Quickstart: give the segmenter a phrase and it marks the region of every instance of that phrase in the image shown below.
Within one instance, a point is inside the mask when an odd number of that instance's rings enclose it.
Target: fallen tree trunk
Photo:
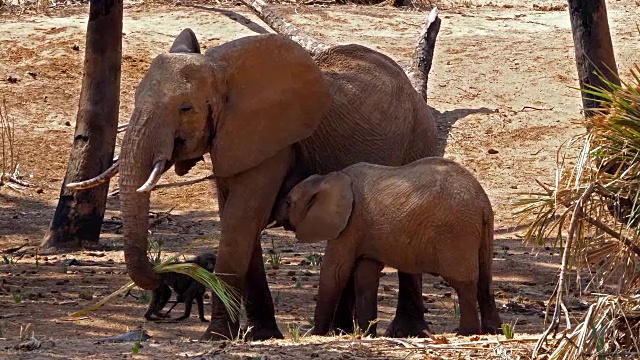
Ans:
[[[257,16],[277,33],[287,37],[304,47],[307,51],[313,55],[315,55],[331,47],[331,45],[326,44],[316,39],[312,36],[301,29],[281,18],[281,16],[267,6],[268,4],[264,0],[241,0],[245,5],[255,12]]]
[[[441,20],[438,16],[438,10],[435,6],[431,11],[421,32],[409,68],[405,71],[415,90],[427,101],[427,91],[428,77],[432,64],[435,44],[440,27]],[[315,55],[330,48],[334,44],[329,44],[323,43],[301,29],[283,19],[278,13],[268,7],[269,5],[263,0],[241,0],[244,4],[257,14],[257,16],[277,33],[287,37],[301,45],[311,54]]]
[[[418,39],[417,43],[410,66],[406,73],[414,88],[424,99],[426,103],[427,100],[428,76],[432,65],[436,39],[439,32],[441,21],[438,15],[438,10],[435,6],[431,11]]]

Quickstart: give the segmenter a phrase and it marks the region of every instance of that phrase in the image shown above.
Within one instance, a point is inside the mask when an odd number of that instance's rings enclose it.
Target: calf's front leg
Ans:
[[[348,239],[336,239],[328,241],[321,268],[319,289],[314,318],[314,327],[311,334],[318,335],[327,335],[331,329],[338,302],[341,294],[350,277],[355,260],[354,252],[349,249],[344,249]]]

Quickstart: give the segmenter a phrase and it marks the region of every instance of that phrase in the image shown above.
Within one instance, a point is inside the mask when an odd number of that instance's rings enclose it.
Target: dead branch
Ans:
[[[598,220],[590,217],[585,217],[584,220],[589,223],[606,233],[620,242],[628,248],[640,258],[640,248],[629,239],[620,233],[610,228],[610,227]]]
[[[161,212],[155,213],[158,217],[154,219],[149,223],[149,228],[153,227],[161,222],[166,219],[169,219],[172,210],[173,210],[178,206],[176,205],[175,205],[167,211],[165,212]]]
[[[83,261],[75,259],[69,259],[71,260],[67,260],[63,263],[67,266],[90,266],[109,267],[114,267],[115,265],[110,263],[91,261]]]
[[[155,186],[152,190],[153,191],[164,188],[178,187],[196,184],[207,180],[211,180],[215,179],[215,174],[211,174],[204,177],[192,180],[174,183],[160,184]],[[114,190],[107,195],[109,196],[113,196],[119,194],[119,189]]]
[[[216,179],[215,178],[214,174],[210,174],[210,175],[197,179],[186,181],[181,182],[164,184],[157,185],[152,189],[155,190],[164,188],[177,187],[195,184],[203,181]]]
[[[30,187],[34,185],[23,180],[19,179],[14,175],[5,174],[1,174],[0,177],[0,184],[3,184],[3,182],[10,182],[25,187]]]
[[[330,45],[323,43],[301,29],[281,18],[281,16],[267,6],[269,5],[263,0],[241,0],[245,5],[255,12],[257,16],[277,33],[287,37],[304,47],[310,54],[315,55],[320,53],[331,47]]]
[[[432,65],[436,39],[440,28],[441,19],[438,16],[438,10],[435,6],[431,11],[423,28],[419,36],[410,66],[406,73],[414,88],[427,102],[427,94],[428,76]]]
[[[567,329],[570,329],[571,326],[563,299],[565,279],[569,261],[570,252],[573,242],[576,230],[580,224],[580,220],[583,219],[583,208],[585,204],[598,185],[598,183],[592,183],[581,196],[575,205],[571,220],[566,244],[564,249],[562,258],[559,278],[557,288],[554,314],[549,326],[542,335],[536,345],[533,352],[532,358],[536,358],[547,338],[552,332],[556,335],[560,322],[561,312],[565,312],[567,319]]]

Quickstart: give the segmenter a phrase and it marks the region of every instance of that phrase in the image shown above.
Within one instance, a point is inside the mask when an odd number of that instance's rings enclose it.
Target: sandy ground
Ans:
[[[269,284],[276,303],[277,319],[288,340],[244,344],[238,341],[208,343],[196,342],[205,327],[195,316],[181,323],[145,323],[142,318],[146,304],[130,297],[118,299],[86,317],[74,320],[67,315],[96,301],[127,282],[118,225],[104,224],[102,242],[113,250],[37,256],[33,250],[7,253],[22,244],[37,244],[43,236],[55,208],[73,134],[82,74],[87,5],[71,5],[39,13],[0,13],[0,93],[15,124],[21,174],[36,187],[16,190],[0,186],[0,249],[10,264],[0,264],[0,358],[163,358],[167,357],[236,358],[408,358],[412,359],[477,358],[524,355],[531,344],[526,339],[543,331],[543,311],[554,285],[560,257],[558,250],[525,246],[512,203],[517,194],[535,189],[534,179],[552,182],[558,146],[582,129],[571,122],[581,117],[574,57],[568,11],[536,11],[531,2],[514,6],[507,1],[475,2],[440,3],[442,23],[429,85],[429,103],[437,117],[447,156],[472,169],[486,189],[496,210],[495,287],[503,321],[516,323],[517,343],[477,345],[478,340],[452,336],[458,321],[454,311],[455,292],[439,279],[426,275],[423,290],[432,330],[452,342],[476,341],[474,346],[441,345],[437,350],[422,348],[423,341],[360,340],[356,335],[331,338],[304,337],[299,343],[286,330],[291,326],[306,326],[313,312],[319,267],[304,261],[311,254],[322,254],[322,245],[295,245],[290,234],[268,230],[263,239],[266,263],[271,249],[282,256],[280,266],[266,265]],[[120,123],[126,123],[132,107],[134,89],[154,56],[168,49],[175,35],[186,26],[193,29],[205,48],[269,29],[244,7],[232,3],[195,5],[185,2],[171,4],[125,3],[121,108]],[[294,23],[329,43],[361,43],[391,56],[401,64],[407,64],[426,12],[393,9],[387,6],[307,6],[291,4],[278,7]],[[164,249],[169,253],[204,238],[190,253],[217,246],[219,230],[214,190],[207,182],[187,187],[164,189],[154,192],[151,205],[162,219],[153,229],[154,237],[165,242]],[[609,2],[609,17],[617,62],[623,77],[638,58],[640,44],[635,26],[640,8],[633,0]],[[388,324],[396,307],[397,282],[394,269],[386,269],[380,288],[380,333]],[[135,354],[131,344],[94,344],[98,338],[120,334],[142,325],[153,339]],[[13,350],[19,340],[20,328],[28,324],[39,340],[53,339],[33,352]],[[118,220],[118,198],[110,196],[106,220]],[[210,174],[210,159],[186,176],[187,180]],[[579,317],[585,306],[576,297],[571,302],[572,316]],[[96,261],[95,266],[63,266],[71,259]],[[170,174],[163,182],[185,180]],[[20,78],[16,84],[5,80],[8,76]],[[485,336],[479,340],[505,339]]]

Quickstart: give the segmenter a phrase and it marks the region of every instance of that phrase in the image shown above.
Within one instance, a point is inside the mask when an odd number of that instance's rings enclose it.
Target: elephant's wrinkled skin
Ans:
[[[392,59],[360,45],[335,46],[313,58],[300,46],[287,38],[273,34],[246,37],[209,49],[202,56],[195,35],[187,28],[176,39],[171,52],[156,57],[136,90],[134,109],[120,154],[120,196],[124,230],[125,258],[129,275],[137,285],[145,289],[155,289],[161,282],[146,258],[149,202],[149,190],[162,172],[174,164],[176,173],[185,175],[208,151],[211,155],[218,193],[222,236],[218,250],[216,273],[236,275],[224,277],[230,285],[242,290],[247,299],[246,310],[253,340],[282,336],[275,321],[273,305],[267,284],[261,255],[260,234],[270,220],[275,201],[300,181],[311,174],[324,174],[361,161],[389,165],[400,165],[436,153],[437,142],[435,122],[425,102],[412,87],[403,70]],[[401,274],[398,313],[394,321],[396,334],[419,334],[425,326],[419,276]],[[204,338],[221,338],[237,334],[239,323],[232,322],[222,304],[214,298],[212,308],[212,320]]]
[[[329,332],[339,296],[349,277],[357,259],[364,257],[370,269],[356,272],[357,294],[358,324],[363,328],[377,317],[370,304],[375,308],[377,281],[366,285],[378,276],[379,268],[372,259],[408,273],[428,273],[442,276],[458,293],[461,314],[458,334],[495,333],[501,324],[494,300],[491,269],[493,252],[493,213],[490,201],[480,184],[471,173],[451,160],[435,157],[418,160],[402,167],[391,167],[361,163],[323,176],[313,175],[295,186],[277,211],[276,220],[296,232],[296,238],[303,242],[328,240],[322,264],[313,333],[323,335]],[[478,317],[477,308],[479,304],[482,323]],[[363,266],[361,259],[358,268]]]

